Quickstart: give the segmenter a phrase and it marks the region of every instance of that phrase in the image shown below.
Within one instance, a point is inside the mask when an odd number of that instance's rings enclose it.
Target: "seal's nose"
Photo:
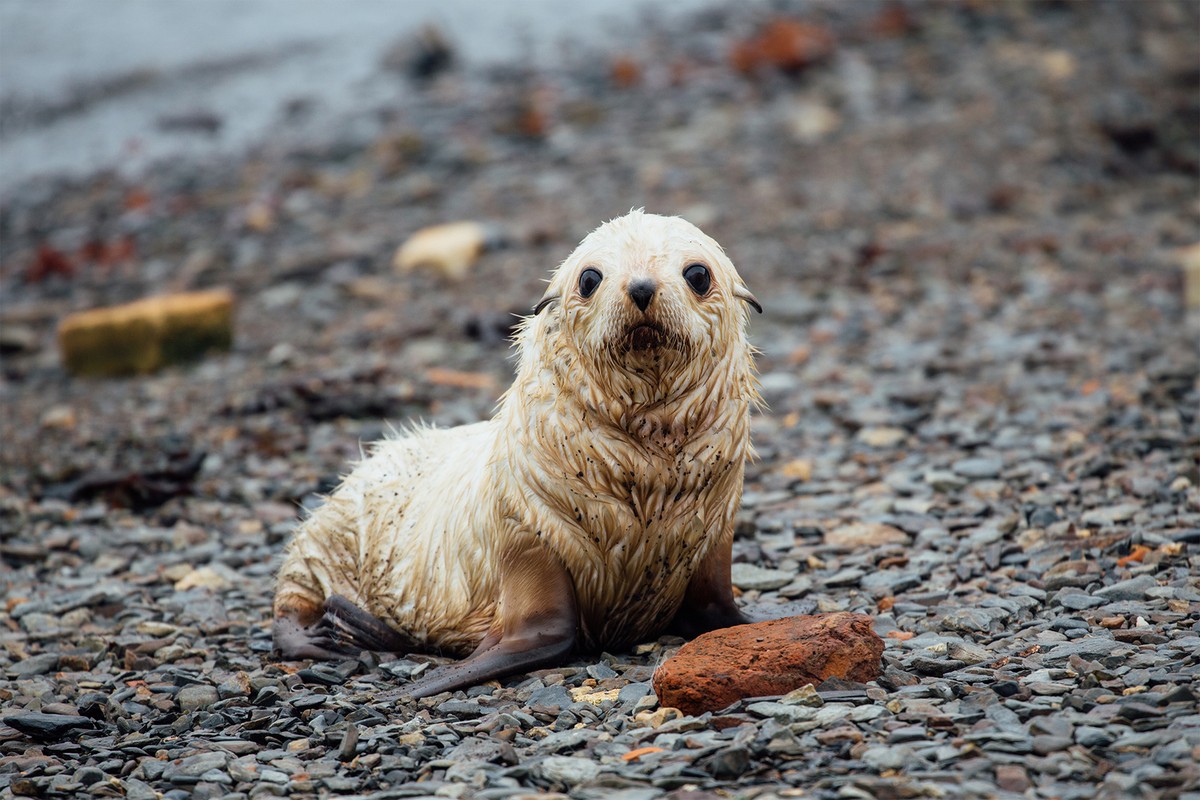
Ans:
[[[656,290],[656,285],[652,280],[642,279],[630,283],[627,288],[629,296],[641,311],[645,312],[652,301]]]

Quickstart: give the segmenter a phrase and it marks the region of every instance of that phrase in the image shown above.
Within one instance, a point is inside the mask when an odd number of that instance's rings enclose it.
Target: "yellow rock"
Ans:
[[[483,252],[488,240],[488,230],[477,222],[464,221],[440,225],[422,229],[413,234],[396,252],[393,263],[394,269],[406,273],[419,268],[429,269],[448,279],[457,281],[463,279]]]
[[[668,707],[664,707],[653,711],[644,711],[637,713],[634,717],[634,723],[638,725],[654,728],[658,728],[667,722],[683,716],[682,712],[676,708]]]
[[[780,470],[784,476],[790,479],[805,482],[809,481],[812,476],[813,467],[812,462],[806,459],[795,459],[784,464]]]
[[[257,201],[250,204],[245,211],[245,223],[248,228],[259,233],[267,233],[275,227],[275,213],[268,203],[261,201]]]
[[[72,314],[61,322],[58,329],[58,341],[64,365],[72,374],[86,376],[116,376],[151,372],[168,365],[196,359],[211,350],[228,350],[232,343],[233,297],[226,289],[148,298],[124,305],[97,309]]]
[[[211,567],[201,567],[190,572],[177,581],[174,586],[176,591],[183,591],[193,588],[206,588],[218,591],[230,588],[232,584],[228,579]]]
[[[1077,64],[1071,53],[1065,50],[1052,50],[1042,54],[1038,62],[1043,74],[1056,81],[1064,81],[1074,76],[1077,70]]]
[[[589,687],[577,687],[570,690],[572,700],[576,702],[585,702],[598,706],[607,701],[615,701],[619,693],[619,689],[614,689],[599,691],[594,691]]]
[[[856,438],[870,447],[885,448],[893,447],[905,441],[909,434],[903,429],[892,427],[867,427],[859,431]]]
[[[40,420],[40,425],[44,428],[66,430],[73,430],[77,423],[77,417],[74,409],[66,405],[52,405],[44,411]]]
[[[1176,257],[1183,270],[1185,307],[1192,310],[1200,309],[1200,242],[1177,250]]]

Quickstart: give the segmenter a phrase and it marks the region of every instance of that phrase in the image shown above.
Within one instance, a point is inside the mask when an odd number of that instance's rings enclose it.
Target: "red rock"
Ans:
[[[52,275],[60,275],[71,278],[75,271],[74,266],[64,254],[45,243],[41,243],[38,247],[33,264],[29,267],[26,277],[27,281],[33,283],[39,282]]]
[[[785,72],[798,72],[830,56],[834,48],[834,38],[828,29],[817,25],[784,18],[776,18],[767,24],[757,36],[736,43],[730,54],[730,61],[735,70],[749,75],[764,67],[773,67]]]
[[[686,644],[654,672],[653,685],[662,707],[675,707],[690,715],[719,710],[745,697],[783,695],[808,683],[818,684],[831,677],[866,683],[880,675],[883,641],[874,633],[870,616],[841,612],[821,615],[798,616],[722,629],[705,634]]]
[[[640,83],[642,78],[642,68],[635,60],[627,56],[619,56],[612,61],[610,76],[613,84],[620,89],[629,89]]]

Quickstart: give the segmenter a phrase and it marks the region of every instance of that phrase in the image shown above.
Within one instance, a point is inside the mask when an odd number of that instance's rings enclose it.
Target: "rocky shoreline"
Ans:
[[[1200,361],[1181,268],[1200,236],[1196,5],[1187,2],[930,4],[806,4],[782,15],[824,48],[774,63],[773,17],[762,9],[717,10],[622,42],[622,53],[572,52],[555,71],[444,72],[425,83],[408,106],[372,109],[373,125],[332,132],[326,142],[261,148],[233,162],[165,164],[137,181],[110,176],[30,184],[0,205],[0,557],[5,600],[0,657],[0,793],[38,797],[511,797],[551,791],[577,798],[1200,797]],[[695,717],[661,705],[650,687],[654,668],[683,644],[673,637],[421,702],[403,699],[402,684],[435,658],[280,664],[270,653],[271,574],[299,510],[316,504],[367,442],[414,418],[449,425],[485,418],[511,376],[506,334],[541,293],[541,279],[591,227],[634,206],[689,217],[722,243],[767,310],[751,324],[767,406],[753,420],[758,459],[750,468],[733,556],[742,603],[807,612],[865,612],[886,644],[882,677],[866,684],[834,681],[781,697],[749,698]],[[141,378],[70,378],[55,347],[55,325],[70,312],[165,292],[228,287],[237,305],[233,350]],[[397,248],[422,227],[478,219],[493,233],[463,279],[391,267]]]

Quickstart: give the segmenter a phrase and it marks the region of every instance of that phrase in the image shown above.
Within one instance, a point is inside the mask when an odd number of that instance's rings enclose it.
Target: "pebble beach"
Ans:
[[[472,66],[455,58],[454,31],[410,37],[379,56],[377,70],[404,87],[397,100],[374,96],[317,135],[288,136],[288,121],[232,156],[173,158],[144,169],[30,177],[2,194],[0,223],[0,795],[31,797],[219,798],[312,797],[676,800],[728,798],[1171,798],[1200,800],[1200,309],[1188,306],[1200,252],[1200,4],[1147,2],[818,2],[719,6],[648,22],[539,61]],[[540,298],[547,275],[593,227],[634,207],[685,217],[719,240],[766,311],[750,321],[765,406],[756,412],[732,569],[740,603],[764,613],[866,613],[885,646],[877,680],[837,680],[692,716],[658,702],[653,671],[685,642],[667,635],[624,652],[580,654],[561,666],[415,701],[402,688],[440,659],[373,655],[332,663],[282,662],[270,651],[272,581],[287,536],[372,441],[416,421],[449,426],[487,418],[512,377],[511,327]],[[65,369],[56,330],[69,314],[162,294],[221,289],[234,298],[231,349],[134,377],[80,377]],[[465,267],[397,269],[397,251],[422,228],[468,220],[479,239]],[[781,56],[771,31],[808,32]],[[174,119],[196,136],[215,118]]]

